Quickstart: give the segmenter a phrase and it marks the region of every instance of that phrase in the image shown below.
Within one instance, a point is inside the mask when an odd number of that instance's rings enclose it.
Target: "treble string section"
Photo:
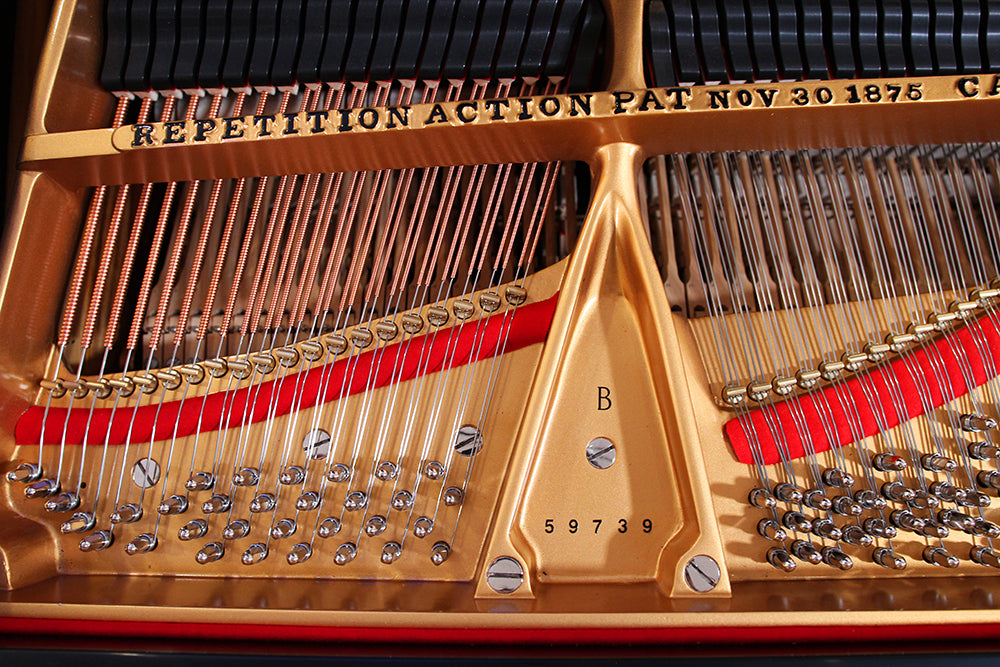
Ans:
[[[803,233],[808,229],[808,237],[796,237],[800,247],[800,257],[807,256],[803,247],[809,238],[813,239],[813,254],[822,273],[816,272],[811,282],[819,286],[821,277],[827,292],[815,290],[809,293],[810,313],[814,321],[823,321],[814,328],[819,332],[821,360],[816,370],[801,370],[799,386],[818,401],[820,407],[817,411],[828,439],[845,425],[863,453],[859,458],[864,481],[859,490],[854,490],[856,481],[849,471],[847,460],[841,448],[833,448],[837,467],[825,469],[822,474],[824,484],[843,493],[832,499],[832,510],[839,515],[854,519],[854,523],[841,526],[841,536],[845,542],[861,547],[872,547],[874,533],[883,533],[889,544],[876,554],[876,562],[893,567],[905,567],[905,561],[891,550],[892,529],[888,525],[884,511],[887,502],[879,495],[875,467],[867,445],[857,404],[844,387],[842,369],[860,352],[854,331],[859,327],[857,319],[848,307],[848,286],[859,280],[853,264],[841,262],[839,255],[843,245],[840,235],[840,221],[848,220],[836,181],[821,184],[820,174],[833,163],[814,165],[811,154],[799,153],[796,160],[797,172],[804,182],[807,216],[798,216]],[[817,387],[820,378],[830,381],[836,404],[844,415],[846,424],[839,424],[829,416],[834,412],[832,400]],[[834,215],[828,214],[824,204],[824,195],[834,204]],[[862,524],[861,513],[867,509],[877,513]],[[827,170],[824,175],[837,179],[836,172]],[[812,271],[812,264],[806,263],[806,271]]]
[[[781,210],[775,199],[774,180],[756,182],[757,194],[766,204],[760,211],[757,230],[752,234],[743,232],[748,254],[747,268],[754,289],[761,293],[761,323],[764,329],[763,339],[771,342],[768,354],[776,364],[777,379],[771,380],[771,387],[787,393],[793,377],[794,359],[808,357],[805,342],[795,335],[795,324],[785,329],[780,326],[769,289],[765,289],[758,271],[767,264],[761,261],[763,248],[756,246],[761,241],[765,241],[775,259],[775,288],[787,308],[797,315],[797,291],[791,283],[792,269],[790,264],[788,240],[783,233]],[[788,531],[802,532],[804,538],[794,539],[787,549],[800,560],[813,564],[823,561],[848,569],[851,565],[850,559],[833,547],[819,548],[813,543],[812,535],[837,542],[841,533],[834,525],[829,513],[831,503],[824,490],[809,433],[793,396],[792,411],[795,431],[806,447],[813,486],[805,491],[799,489],[793,476],[774,488],[775,497],[793,506],[781,516],[781,525],[758,524],[758,533],[772,538]],[[741,281],[743,268],[734,260],[741,255],[735,250],[741,235],[728,230],[735,218],[746,229],[747,213],[731,204],[724,206],[715,195],[705,203],[711,219],[717,220],[720,255],[727,278],[731,284]],[[706,194],[718,189],[723,199],[731,202],[732,184],[724,170],[718,171],[719,189],[709,182],[710,167],[702,156],[698,156],[699,171]],[[741,321],[745,332],[750,330],[747,318],[748,304],[741,289],[733,289],[733,317]],[[755,392],[753,398],[758,401],[769,421],[773,419],[774,406],[767,393],[763,398]],[[818,518],[806,517],[807,508],[821,512]],[[767,554],[774,563],[781,563],[777,551]],[[808,287],[807,274],[802,273],[801,284]],[[789,344],[794,349],[791,356],[786,350]],[[761,168],[754,171],[759,178]]]
[[[865,518],[863,525],[866,531],[875,538],[888,540],[888,546],[876,548],[872,555],[876,563],[895,569],[905,568],[905,561],[893,551],[891,540],[897,533],[897,528],[930,535],[936,534],[933,524],[913,513],[935,505],[936,500],[929,495],[926,485],[916,490],[907,485],[904,475],[910,473],[909,461],[896,453],[895,437],[887,428],[889,409],[900,415],[905,410],[896,368],[887,363],[887,351],[901,348],[904,339],[891,337],[901,336],[906,326],[898,309],[893,285],[883,269],[890,264],[884,249],[885,225],[878,222],[875,205],[850,156],[842,156],[841,164],[853,207],[837,207],[838,220],[853,220],[849,227],[841,229],[841,241],[853,289],[852,300],[856,302],[861,315],[856,330],[862,332],[862,345],[849,348],[836,368],[838,375],[844,371],[862,371],[864,363],[871,363],[884,379],[889,395],[874,384],[870,373],[862,372],[857,377],[867,408],[874,416],[881,441],[887,444],[888,453],[871,454],[862,438],[852,432],[860,450],[860,462],[872,487],[854,496],[865,509],[875,509],[880,516]],[[831,160],[825,164],[832,198],[845,201],[835,162]],[[917,452],[917,440],[912,425],[904,423],[899,434],[912,461]],[[837,394],[842,408],[855,409],[851,397]],[[896,478],[879,486],[874,473],[884,473]],[[903,504],[903,509],[892,508],[887,521],[885,516],[889,502]],[[868,285],[873,285],[882,299],[873,299]],[[883,334],[882,322],[888,326],[889,334]]]
[[[690,271],[697,272],[704,294],[714,346],[723,370],[727,388],[735,389],[746,384],[738,369],[749,367],[752,372],[758,365],[756,358],[757,351],[750,343],[750,338],[730,330],[730,322],[726,319],[727,307],[723,300],[723,289],[728,293],[728,302],[732,304],[732,284],[719,274],[719,264],[713,259],[708,236],[710,231],[701,218],[687,161],[683,156],[671,156],[669,182],[678,202],[680,223],[686,233],[692,255],[687,258]],[[752,437],[750,442],[760,487],[750,493],[751,502],[769,513],[770,518],[762,520],[758,525],[768,538],[780,543],[769,552],[768,558],[783,564],[786,570],[794,569],[796,565],[784,545],[786,535],[779,522],[776,498],[771,496],[769,474],[758,442]],[[741,405],[745,399],[745,393],[732,391],[730,401],[737,409],[738,416],[742,421],[746,412]],[[746,326],[746,321],[737,320],[737,326]]]
[[[778,177],[775,182],[781,193],[783,204],[790,213],[786,228],[796,256],[795,268],[803,277],[805,313],[817,338],[819,364],[796,371],[799,388],[805,390],[804,397],[813,400],[826,442],[838,442],[840,429],[846,427],[854,437],[863,440],[855,399],[848,395],[842,383],[842,369],[854,360],[857,323],[851,324],[844,305],[848,300],[845,287],[863,279],[855,273],[853,264],[847,268],[848,280],[841,279],[832,232],[818,193],[818,183],[809,158],[800,154],[797,170],[785,155],[776,156],[772,163]],[[895,556],[891,540],[897,534],[887,521],[884,500],[880,497],[874,467],[865,443],[858,445],[864,453],[859,457],[865,483],[859,491],[853,491],[854,480],[843,452],[835,446],[832,450],[836,467],[823,470],[821,478],[831,493],[839,489],[844,494],[832,499],[828,508],[834,513],[852,518],[856,521],[836,529],[846,543],[870,548],[874,539],[886,539],[886,546],[877,546],[873,556],[876,562],[888,567],[905,566],[905,561]],[[833,408],[830,396],[816,387],[820,377],[830,381],[835,399],[845,418],[841,423],[832,418]],[[807,173],[807,208],[800,209],[796,181],[801,172]],[[834,319],[830,318],[828,304],[820,287],[818,270],[821,266],[824,272],[834,306]],[[808,331],[802,309],[796,308],[792,313],[796,332]],[[808,429],[809,425],[799,399],[795,397],[793,415]],[[810,445],[807,452],[812,466],[818,470],[815,449]],[[860,520],[863,510],[873,510],[876,516]],[[843,567],[842,558],[829,564]],[[848,350],[838,359],[838,349]]]
[[[909,311],[909,323],[904,319],[895,320],[887,340],[897,340],[912,323],[925,320],[922,305],[918,303],[919,282],[930,282],[918,274],[922,269],[914,259],[922,257],[920,253],[909,245],[906,235],[907,225],[913,221],[898,200],[888,181],[884,164],[866,158],[864,165],[866,176],[869,182],[873,206],[882,231],[883,256],[897,268],[897,282],[904,302]],[[913,445],[908,446],[914,475],[920,487],[910,505],[919,509],[933,509],[925,507],[928,490],[932,492],[938,488],[933,484],[929,487],[921,470],[944,473],[949,485],[958,466],[948,455],[936,424],[930,423],[931,437],[937,454],[923,454]],[[911,355],[904,353],[902,360],[909,378],[917,387],[917,394],[926,413],[933,411],[933,401],[929,384],[925,375],[914,363]],[[915,342],[928,356],[935,382],[953,399],[954,393],[936,348],[926,345],[926,341],[918,338]],[[919,531],[921,527],[919,522],[914,523],[909,517],[908,510],[900,510],[892,514],[898,526]],[[957,416],[947,404],[945,408],[954,431],[957,424]],[[946,336],[946,340],[955,352],[952,337]],[[901,346],[895,345],[895,349],[902,351]],[[903,317],[906,313],[900,312],[898,317]],[[906,522],[901,521],[900,517],[906,518]]]
[[[797,209],[789,206],[788,193],[780,177],[774,178],[775,161],[765,154],[753,170],[752,192],[764,205],[758,210],[729,206],[739,221],[754,219],[756,228],[751,233],[745,223],[743,235],[748,256],[747,266],[753,286],[759,294],[761,321],[764,331],[761,339],[769,341],[767,354],[775,363],[776,376],[770,380],[770,389],[780,395],[787,395],[795,433],[804,446],[812,487],[800,490],[793,476],[774,487],[774,497],[793,506],[781,516],[780,525],[758,524],[758,533],[771,540],[777,532],[795,531],[804,535],[793,540],[787,549],[798,559],[811,564],[823,562],[841,569],[849,569],[854,563],[840,549],[841,530],[833,523],[832,506],[820,470],[812,440],[813,435],[802,412],[797,396],[790,394],[796,385],[808,389],[812,380],[795,365],[815,356],[810,344],[803,336],[799,292],[807,301],[813,297],[816,286],[811,261],[807,261],[795,232]],[[727,234],[723,227],[719,232],[723,257],[729,264],[728,274],[733,276],[740,267],[734,265],[740,234]],[[758,403],[770,426],[776,422],[776,409],[769,392],[753,390],[750,397]],[[764,260],[765,248],[770,250],[774,269],[776,294],[766,287],[759,273],[767,264]],[[769,550],[768,561],[783,569],[788,569],[786,551]],[[737,290],[734,299],[734,318],[745,319],[747,308]],[[723,169],[717,174],[722,183],[722,194],[727,197],[732,183]],[[779,297],[787,317],[783,327],[773,300],[775,296]],[[834,546],[818,546],[812,536],[833,542]],[[717,219],[722,219],[724,208],[718,205]],[[829,437],[829,423],[824,421],[821,425]],[[818,511],[819,517],[807,516],[805,511]],[[707,167],[703,162],[699,173],[708,174]],[[748,200],[741,190],[741,205]],[[783,468],[787,471],[791,466],[783,460]],[[745,186],[740,180],[736,180],[738,189]],[[747,322],[743,330],[751,331]]]
[[[966,447],[965,439],[970,418],[975,413],[985,422],[985,408],[975,391],[974,370],[977,364],[986,375],[987,393],[991,390],[995,377],[995,366],[977,316],[958,317],[955,323],[963,326],[972,339],[974,349],[966,349],[954,334],[957,330],[946,324],[944,339],[948,346],[948,350],[958,363],[962,381],[970,390],[969,397],[973,410],[972,414],[960,414],[955,405],[949,403],[946,407],[954,438],[950,443],[952,454],[924,455],[922,467],[930,473],[955,472],[960,462],[967,481],[967,486],[956,485],[950,477],[932,484],[936,495],[944,500],[955,500],[957,509],[941,509],[938,517],[943,525],[984,538],[985,544],[977,545],[974,537],[969,553],[973,561],[996,567],[998,563],[991,541],[1000,536],[1000,527],[986,520],[983,511],[990,503],[990,498],[977,490],[976,484],[989,488],[976,473],[977,463],[984,458],[979,455],[993,446],[989,428],[979,430],[974,436],[984,438]],[[967,302],[970,292],[952,253],[964,244],[969,260],[976,261],[976,253],[981,250],[967,234],[976,233],[965,226],[973,221],[964,218],[959,206],[961,227],[965,227],[964,242],[941,252],[949,274],[952,298],[948,300],[936,267],[925,259],[925,265],[932,269],[926,274],[932,286],[933,305],[937,313],[955,312],[949,305]],[[923,215],[917,217],[925,236],[939,246],[944,239],[927,229]],[[992,201],[982,208],[983,222],[990,228],[988,212],[992,212]],[[977,290],[984,287],[986,274],[976,274]],[[948,373],[937,355],[930,355],[932,360],[942,368],[941,375]],[[923,257],[928,258],[928,250],[923,248]],[[970,170],[975,171],[977,166],[970,163]],[[956,200],[962,197],[956,192]],[[959,184],[964,187],[964,178]],[[967,312],[960,309],[957,314]]]
[[[990,503],[989,497],[976,490],[972,460],[962,442],[961,416],[953,402],[957,394],[951,383],[961,381],[970,390],[974,388],[973,371],[968,351],[959,343],[950,327],[944,327],[942,341],[948,348],[938,348],[918,339],[917,344],[926,355],[934,376],[946,400],[942,409],[954,436],[947,449],[957,452],[957,456],[945,448],[939,437],[934,438],[936,450],[921,455],[919,459],[921,472],[917,472],[922,487],[927,488],[924,477],[931,475],[930,491],[940,503],[955,502],[956,508],[942,508],[931,514],[941,530],[950,529],[989,536],[998,529],[985,521],[981,510]],[[904,270],[904,288],[911,304],[911,316],[917,321],[923,320],[923,313],[917,308],[915,299],[920,281],[933,285],[935,307],[942,308],[940,287],[933,275],[916,273],[911,257],[926,256],[926,252],[900,252],[907,240],[900,233],[887,240],[887,246],[895,248],[896,260]],[[943,551],[943,544],[925,550],[924,559],[935,564],[951,567],[958,565],[957,558]],[[903,209],[883,178],[883,199],[891,213]],[[943,358],[946,349],[959,367],[958,378],[950,377]],[[972,390],[968,396],[976,414],[982,414],[982,406]],[[911,376],[919,376],[921,370],[912,365],[910,355],[903,355]],[[933,405],[928,390],[919,384],[922,403]],[[957,223],[961,226],[961,220],[946,221],[949,229]],[[980,516],[969,516],[967,507]],[[931,415],[931,409],[925,406],[925,412]],[[977,333],[969,331],[974,341]],[[960,201],[962,197],[956,192],[956,199]],[[944,476],[944,481],[933,479]],[[964,281],[960,288],[964,291]]]
[[[949,248],[942,252],[951,285],[947,299],[938,277],[932,273],[935,315],[944,334],[942,338],[958,367],[958,377],[952,380],[942,358],[943,351],[927,347],[929,360],[939,368],[937,373],[946,379],[941,382],[949,392],[946,399],[955,397],[949,380],[963,384],[969,391],[967,399],[973,411],[964,414],[951,399],[943,407],[953,434],[949,455],[925,456],[921,464],[930,473],[945,473],[946,480],[933,483],[932,489],[941,500],[955,503],[956,508],[939,510],[938,519],[944,525],[985,539],[986,544],[976,547],[974,538],[970,553],[973,560],[983,564],[996,563],[991,540],[1000,536],[1000,528],[986,520],[982,510],[992,502],[988,495],[979,491],[977,485],[990,489],[985,478],[975,472],[983,453],[993,447],[991,430],[995,427],[995,419],[990,417],[976,390],[975,370],[978,366],[985,375],[987,395],[995,378],[995,365],[978,318],[961,305],[970,303],[968,285],[984,290],[987,276],[984,270],[974,270],[971,277],[964,274],[963,265],[979,265],[991,256],[979,245],[967,191],[965,170],[959,170],[958,160],[948,160],[944,163],[952,178],[955,217],[932,231],[928,230],[927,235],[937,245]],[[991,200],[983,200],[981,221],[989,228],[987,213],[993,206]],[[956,336],[961,327],[971,339],[973,345],[966,347]],[[978,440],[967,447],[964,439],[970,433]],[[925,173],[938,174],[936,165],[930,164]],[[961,238],[955,238],[954,229],[961,231]],[[934,213],[939,214],[944,211],[939,205]]]
[[[760,177],[760,162],[752,174],[749,156],[739,155],[731,158],[734,164],[727,170],[723,165],[718,170],[725,198],[732,194],[734,203],[729,207],[738,223],[737,231],[728,236],[721,234],[733,247],[729,254],[739,256],[736,250],[741,244],[747,256],[746,264],[765,328],[764,338],[777,341],[770,354],[787,357],[780,364],[786,368],[770,381],[772,391],[788,394],[795,385],[809,393],[815,385],[815,376],[795,367],[784,352],[786,345],[784,332],[778,321],[779,304],[794,303],[797,291],[790,281],[795,263],[805,301],[814,303],[818,286],[811,256],[803,251],[796,227],[800,222],[797,209],[790,204],[788,190],[779,188],[785,181]],[[837,547],[816,548],[808,532],[824,540],[838,540],[853,537],[850,528],[841,529],[833,524],[831,511],[835,504],[827,489],[829,476],[820,474],[811,436],[796,399],[792,398],[792,410],[796,433],[805,445],[813,488],[804,491],[788,480],[778,483],[771,489],[766,485],[750,492],[749,501],[756,507],[776,510],[778,500],[792,505],[792,509],[782,515],[779,521],[763,518],[757,525],[758,534],[781,545],[768,549],[766,560],[775,567],[787,571],[795,570],[796,562],[791,556],[815,565],[822,561],[842,569],[849,569],[853,562]],[[797,539],[786,545],[785,540],[791,530],[807,533],[806,540]],[[761,385],[749,385],[751,398],[763,403]],[[768,264],[768,249],[775,265],[773,281],[763,270]],[[841,487],[849,487],[853,480],[841,473],[836,480]],[[802,360],[804,342],[796,337],[792,342],[798,350],[797,356]],[[819,512],[821,517],[810,518],[803,513],[804,506]],[[736,407],[746,420],[745,402],[741,399]],[[820,425],[829,438],[831,424],[824,419]],[[767,205],[760,211],[749,203],[762,201]],[[743,308],[736,307],[736,316],[747,320]],[[741,326],[745,336],[752,330],[747,321]],[[793,322],[789,329],[794,333],[802,322]],[[820,331],[827,334],[827,326],[823,321]],[[780,193],[780,207],[774,199]],[[762,158],[770,168],[774,165]],[[771,412],[775,406],[768,401]]]
[[[986,156],[986,147],[978,146],[974,154],[967,157],[966,168],[972,179],[974,186],[975,198],[981,218],[981,232],[973,225],[964,228],[974,247],[973,252],[991,267],[980,267],[977,273],[978,287],[957,297],[961,300],[965,298],[983,307],[985,314],[994,327],[997,323],[997,314],[991,298],[982,296],[990,289],[994,289],[1000,274],[1000,221],[993,201],[987,164],[995,164],[996,156]],[[978,318],[966,318],[968,329],[973,333],[976,346],[986,374],[985,391],[995,410],[1000,404],[1000,391],[997,367],[984,335],[982,324]],[[992,447],[992,435],[987,428],[986,435]]]
[[[883,366],[883,372],[897,416],[912,465],[910,477],[916,479],[921,488],[917,491],[902,485],[885,485],[882,493],[888,500],[907,505],[903,509],[893,512],[894,523],[903,528],[935,537],[939,540],[938,546],[927,546],[923,557],[930,562],[947,567],[958,566],[958,558],[946,551],[940,541],[949,529],[957,526],[954,511],[942,509],[935,514],[933,510],[942,502],[957,500],[955,494],[945,489],[954,489],[951,477],[957,467],[939,451],[938,458],[933,466],[918,466],[921,462],[930,463],[922,455],[913,429],[906,413],[901,392],[901,379],[895,367],[884,366],[884,361],[876,360],[876,366]],[[865,180],[859,180],[860,190],[858,197],[869,206],[872,223],[881,226],[883,233],[870,239],[868,245],[880,267],[891,266],[897,269],[897,285],[889,285],[887,276],[881,279],[882,287],[890,297],[881,301],[890,329],[890,335],[899,335],[907,325],[899,308],[898,291],[905,291],[905,275],[908,269],[899,253],[887,254],[893,247],[891,235],[885,232],[886,206],[877,179],[873,178],[874,166],[871,158],[866,158],[862,166],[867,172]],[[956,397],[950,379],[944,371],[936,354],[918,340],[918,345],[928,352],[928,359],[933,369],[932,373],[948,404]],[[912,356],[903,354],[902,365],[910,379],[916,385],[918,397],[925,406],[932,405],[928,387],[923,377],[924,371],[914,365]],[[927,485],[921,467],[932,472],[941,472],[946,476],[947,482]],[[931,514],[922,525],[911,518],[912,509],[927,510]],[[945,410],[953,430],[957,427],[956,414],[946,406]]]

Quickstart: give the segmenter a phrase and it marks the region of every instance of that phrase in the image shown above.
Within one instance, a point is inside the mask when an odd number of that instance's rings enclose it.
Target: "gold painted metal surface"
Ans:
[[[573,116],[568,96],[558,96],[560,112],[524,120],[460,119],[458,103],[441,104],[447,123],[337,132],[335,125],[314,136],[131,148],[131,129],[99,129],[113,102],[96,84],[100,22],[95,0],[58,1],[30,116],[18,192],[5,231],[0,292],[0,462],[3,474],[31,452],[14,446],[13,428],[22,411],[37,400],[38,381],[52,362],[52,340],[85,201],[85,186],[127,182],[560,159],[588,161],[597,182],[585,226],[570,258],[528,282],[530,300],[559,296],[547,341],[505,356],[496,450],[477,467],[484,492],[465,517],[468,534],[447,565],[436,568],[425,558],[385,576],[373,550],[343,571],[318,558],[292,572],[281,558],[249,570],[232,558],[205,567],[194,564],[191,547],[172,538],[154,553],[131,558],[120,551],[82,555],[39,508],[14,497],[13,485],[0,485],[0,562],[3,574],[0,616],[33,618],[405,628],[645,628],[923,625],[932,623],[1000,625],[1000,602],[990,570],[967,565],[952,573],[918,562],[899,574],[859,561],[851,572],[802,568],[788,576],[763,562],[764,541],[755,534],[756,515],[745,502],[753,471],[735,460],[720,428],[731,415],[717,404],[715,376],[702,360],[699,325],[673,313],[651,251],[636,185],[646,157],[674,152],[990,141],[1000,138],[999,97],[989,95],[990,82],[942,76],[898,83],[919,85],[921,99],[881,104],[797,104],[823,88],[842,90],[841,82],[774,83],[771,107],[750,86],[702,86],[682,92],[655,91],[645,111],[638,108],[647,93],[641,71],[642,1],[608,1],[612,31],[607,90],[592,92],[592,112]],[[499,557],[514,557],[525,567],[525,582],[512,595],[499,595],[487,585],[486,568]],[[684,567],[696,555],[710,555],[721,569],[718,585],[708,593],[695,593],[685,580]],[[600,436],[616,444],[616,463],[602,470],[586,461],[585,447]],[[433,110],[415,104],[410,118],[426,118]],[[902,550],[919,561],[919,545],[915,539]],[[183,517],[168,517],[170,533]]]

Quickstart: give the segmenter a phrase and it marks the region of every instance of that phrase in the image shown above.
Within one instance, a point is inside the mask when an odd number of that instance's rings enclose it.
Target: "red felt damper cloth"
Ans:
[[[955,350],[966,357],[966,367],[971,369],[975,386],[980,386],[989,379],[984,360],[969,328],[963,328],[928,345],[928,350],[920,349],[866,374],[873,395],[871,401],[862,389],[861,380],[858,376],[839,384],[839,389],[831,387],[778,404],[771,408],[769,417],[787,445],[789,457],[794,460],[807,454],[791,411],[795,407],[804,419],[808,436],[816,452],[855,443],[843,403],[854,404],[850,414],[857,419],[855,425],[867,438],[879,432],[874,410],[875,405],[880,405],[888,429],[925,413],[917,390],[923,388],[928,391],[930,404],[936,408],[969,392]],[[781,461],[778,447],[763,410],[759,408],[750,412],[743,420],[733,419],[725,424],[724,431],[739,461],[748,464],[754,463],[748,429],[760,444],[764,462],[769,464]],[[1000,334],[989,317],[978,319],[977,331],[985,341],[985,347],[995,366],[1000,362]],[[902,399],[901,414],[896,410],[886,379],[896,382]],[[949,386],[941,387],[929,355],[937,362],[936,367],[944,367]],[[823,423],[834,425],[836,431],[835,441],[831,443]],[[818,416],[821,409],[825,415],[825,422]],[[923,378],[918,385],[917,374]]]
[[[110,428],[109,445],[124,444],[134,411],[135,415],[130,442],[163,441],[175,436],[184,437],[194,433],[218,430],[229,413],[231,427],[243,423],[248,400],[252,402],[246,418],[248,424],[268,419],[272,393],[278,391],[273,416],[288,414],[296,400],[295,389],[300,378],[297,372],[279,380],[189,399],[131,407],[94,409],[89,431],[86,426],[91,411],[86,406],[73,409],[67,420],[67,408],[50,408],[45,429],[46,443],[59,442],[65,427],[67,444],[83,444],[85,434],[87,444],[103,444]],[[545,340],[557,301],[557,295],[546,300],[518,307],[515,317],[506,319],[500,314],[488,318],[481,328],[474,322],[461,326],[449,345],[451,330],[447,329],[413,338],[398,371],[395,366],[400,343],[386,346],[379,363],[376,349],[334,362],[321,401],[327,402],[363,391],[369,387],[383,387],[394,380],[400,381],[491,357],[498,347],[510,352]],[[37,444],[40,438],[44,407],[34,405],[21,416],[15,428],[17,444]],[[313,406],[322,387],[323,366],[308,370],[302,380],[299,410]],[[373,364],[377,367],[369,385],[369,374]]]

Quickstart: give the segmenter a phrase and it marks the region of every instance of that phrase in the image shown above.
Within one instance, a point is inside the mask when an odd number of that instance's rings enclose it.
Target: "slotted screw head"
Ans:
[[[714,559],[707,555],[698,555],[691,559],[685,567],[684,574],[685,581],[690,588],[697,592],[707,592],[712,590],[718,585],[721,575],[720,567]]]
[[[603,437],[599,437],[592,440],[586,447],[586,457],[588,462],[594,467],[598,469],[606,469],[613,465],[617,457],[616,446],[608,439]]]
[[[523,582],[524,574],[523,568],[519,562],[511,557],[504,556],[498,558],[488,567],[486,577],[488,585],[495,591],[502,594],[510,594],[517,590]]]

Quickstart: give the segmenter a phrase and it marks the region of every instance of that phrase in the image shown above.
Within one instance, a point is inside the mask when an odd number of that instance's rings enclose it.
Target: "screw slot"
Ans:
[[[476,426],[470,425],[464,425],[458,429],[453,439],[453,445],[457,453],[464,456],[473,456],[479,452],[483,446],[483,438],[482,434]]]
[[[306,434],[302,443],[302,448],[311,459],[318,460],[325,459],[329,453],[331,442],[331,437],[327,432],[321,429],[314,429]]]
[[[707,555],[699,555],[692,558],[685,567],[684,574],[685,581],[692,590],[701,593],[711,591],[718,585],[721,575],[720,567],[714,559]]]
[[[139,460],[134,464],[132,472],[132,481],[139,487],[145,489],[156,485],[160,476],[160,468],[157,462],[151,458],[144,458]]]
[[[613,442],[603,437],[599,437],[592,440],[586,447],[586,457],[589,463],[596,468],[601,469],[606,469],[615,463],[617,455],[616,448]]]
[[[523,582],[524,570],[520,563],[513,558],[504,556],[493,561],[488,568],[486,576],[488,585],[495,591],[502,594],[510,594],[517,590]]]

